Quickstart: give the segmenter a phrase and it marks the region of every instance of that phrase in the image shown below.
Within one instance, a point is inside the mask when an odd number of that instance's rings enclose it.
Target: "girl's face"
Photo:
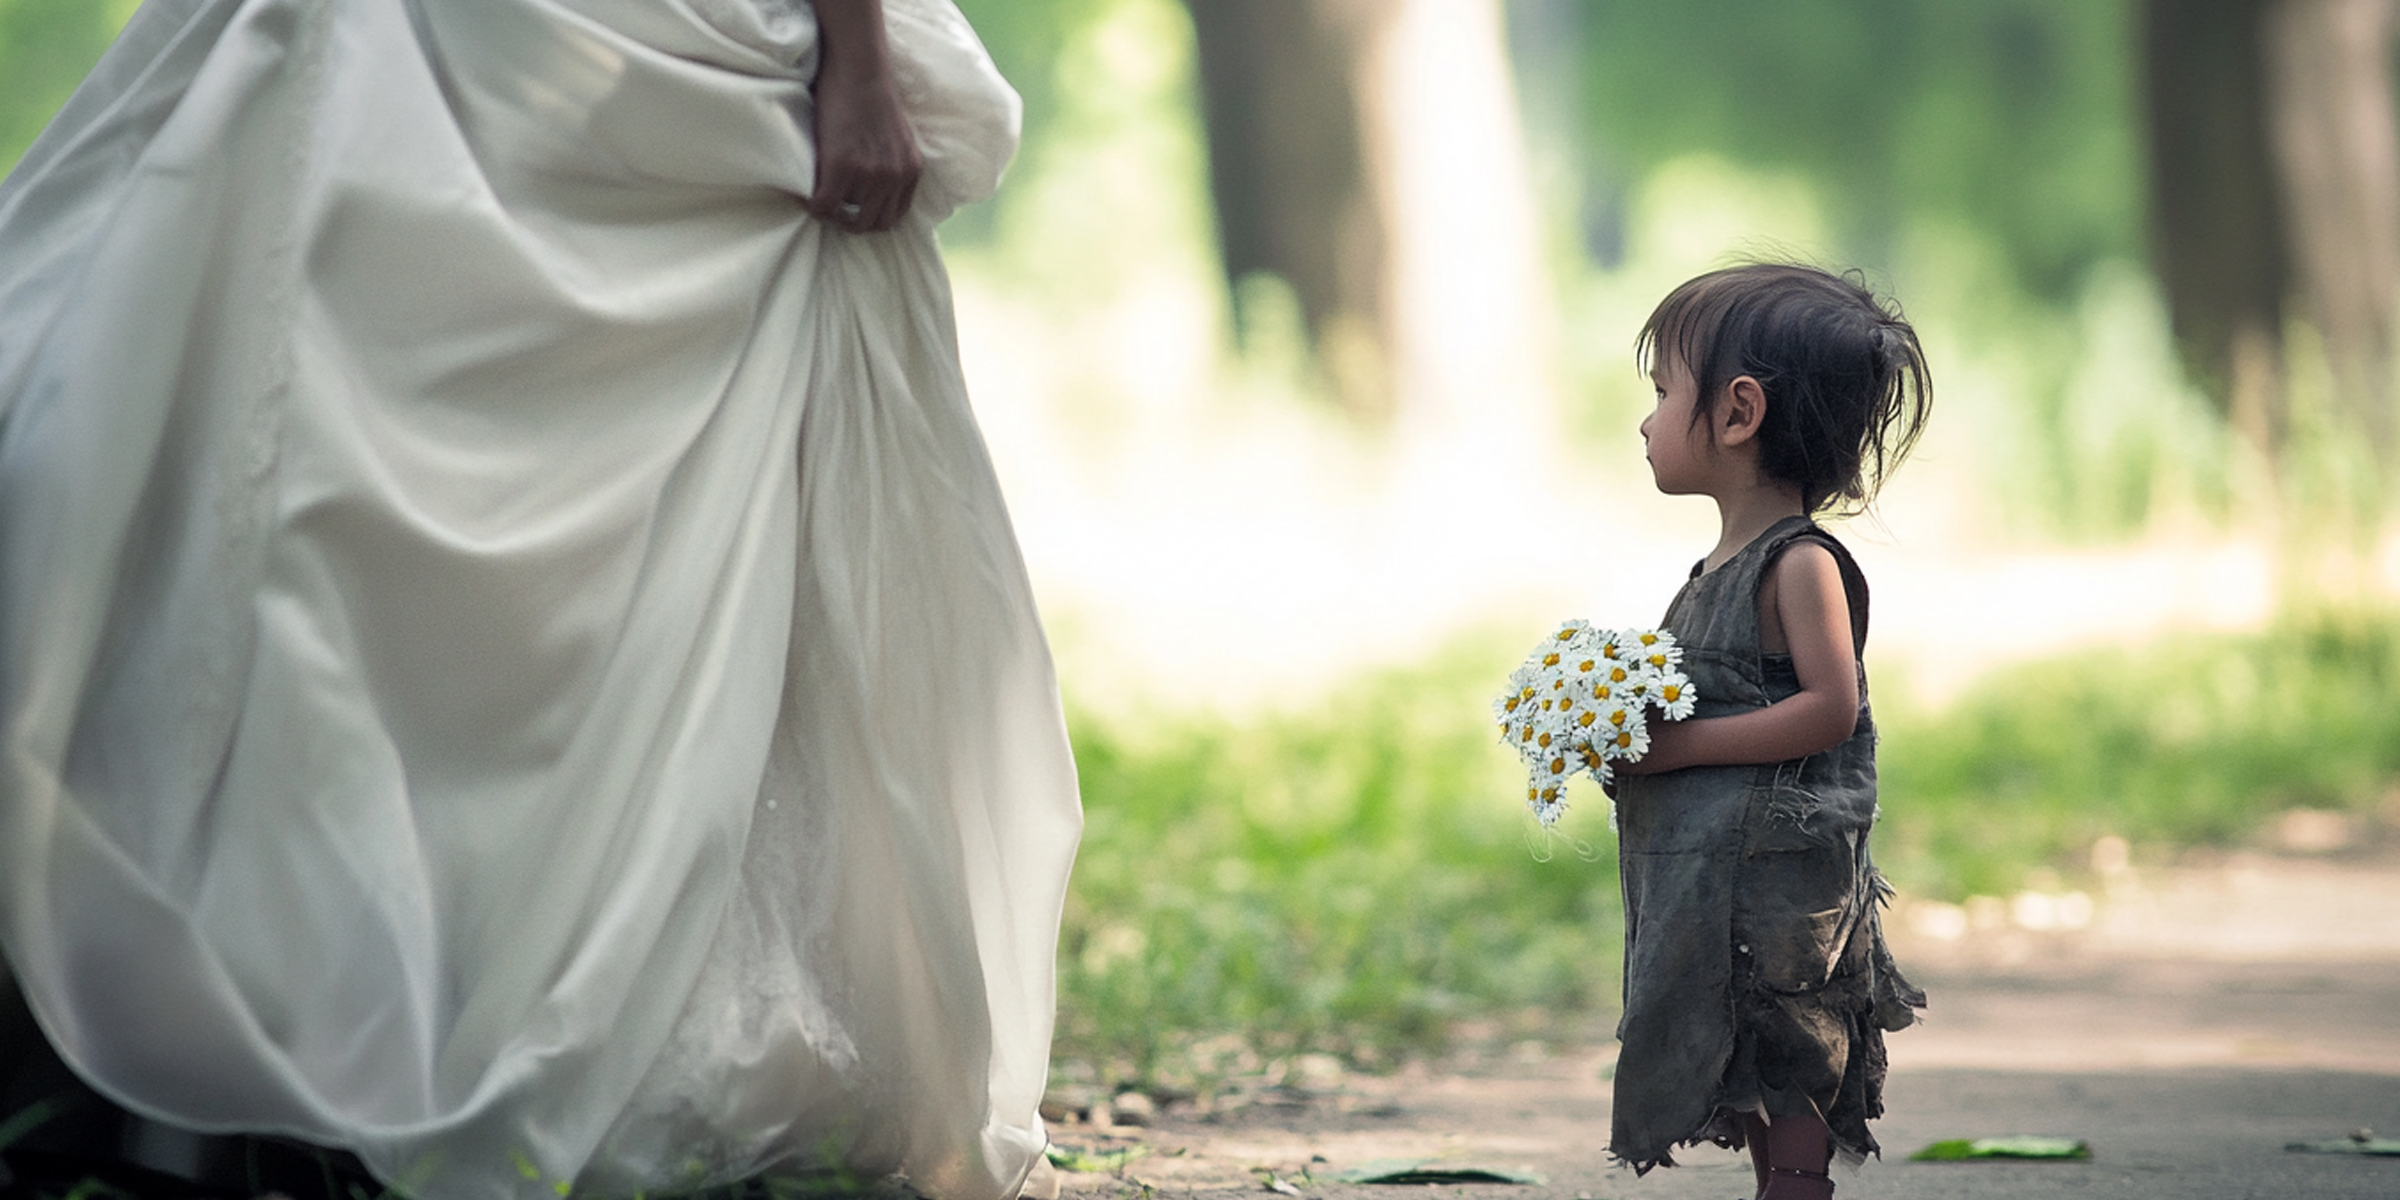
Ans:
[[[1645,445],[1645,455],[1652,468],[1655,486],[1664,494],[1691,494],[1704,491],[1714,450],[1707,422],[1694,422],[1698,385],[1676,354],[1659,355],[1651,372],[1656,399],[1652,413],[1639,426]]]

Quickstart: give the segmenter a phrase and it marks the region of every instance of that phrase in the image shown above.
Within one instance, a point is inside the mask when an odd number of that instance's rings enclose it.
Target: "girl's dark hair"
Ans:
[[[1759,437],[1761,469],[1772,479],[1799,486],[1806,512],[1853,516],[1866,508],[1883,481],[1916,444],[1930,409],[1930,377],[1917,335],[1895,308],[1879,301],[1860,279],[1795,264],[1754,263],[1706,273],[1677,287],[1657,306],[1636,337],[1637,360],[1646,372],[1671,355],[1698,385],[1693,421],[1706,422],[1732,380],[1745,374],[1758,380],[1767,400]]]

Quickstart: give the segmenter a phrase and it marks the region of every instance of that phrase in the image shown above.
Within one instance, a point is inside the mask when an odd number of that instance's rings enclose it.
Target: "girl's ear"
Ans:
[[[1729,382],[1716,412],[1717,439],[1723,447],[1737,446],[1750,441],[1759,433],[1766,411],[1766,400],[1762,386],[1753,376],[1741,375]]]

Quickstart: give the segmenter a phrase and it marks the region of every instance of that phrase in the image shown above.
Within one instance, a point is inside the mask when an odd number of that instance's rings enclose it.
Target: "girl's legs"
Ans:
[[[1830,1200],[1834,1188],[1827,1171],[1831,1157],[1830,1134],[1825,1122],[1814,1114],[1788,1114],[1765,1127],[1767,1174],[1759,1200]]]
[[[1759,1115],[1753,1112],[1740,1112],[1735,1115],[1743,1134],[1746,1149],[1751,1159],[1757,1183],[1753,1200],[1764,1195],[1770,1178],[1768,1127]]]

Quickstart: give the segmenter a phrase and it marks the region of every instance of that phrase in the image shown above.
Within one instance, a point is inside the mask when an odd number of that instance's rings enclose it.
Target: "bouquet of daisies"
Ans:
[[[1698,695],[1678,667],[1683,653],[1669,633],[1650,629],[1608,630],[1572,619],[1545,638],[1510,676],[1508,689],[1494,700],[1494,714],[1504,741],[1518,752],[1529,767],[1528,806],[1544,827],[1553,826],[1564,810],[1567,779],[1584,772],[1603,785],[1611,778],[1614,763],[1636,761],[1647,751],[1649,710],[1671,721],[1691,714]]]

